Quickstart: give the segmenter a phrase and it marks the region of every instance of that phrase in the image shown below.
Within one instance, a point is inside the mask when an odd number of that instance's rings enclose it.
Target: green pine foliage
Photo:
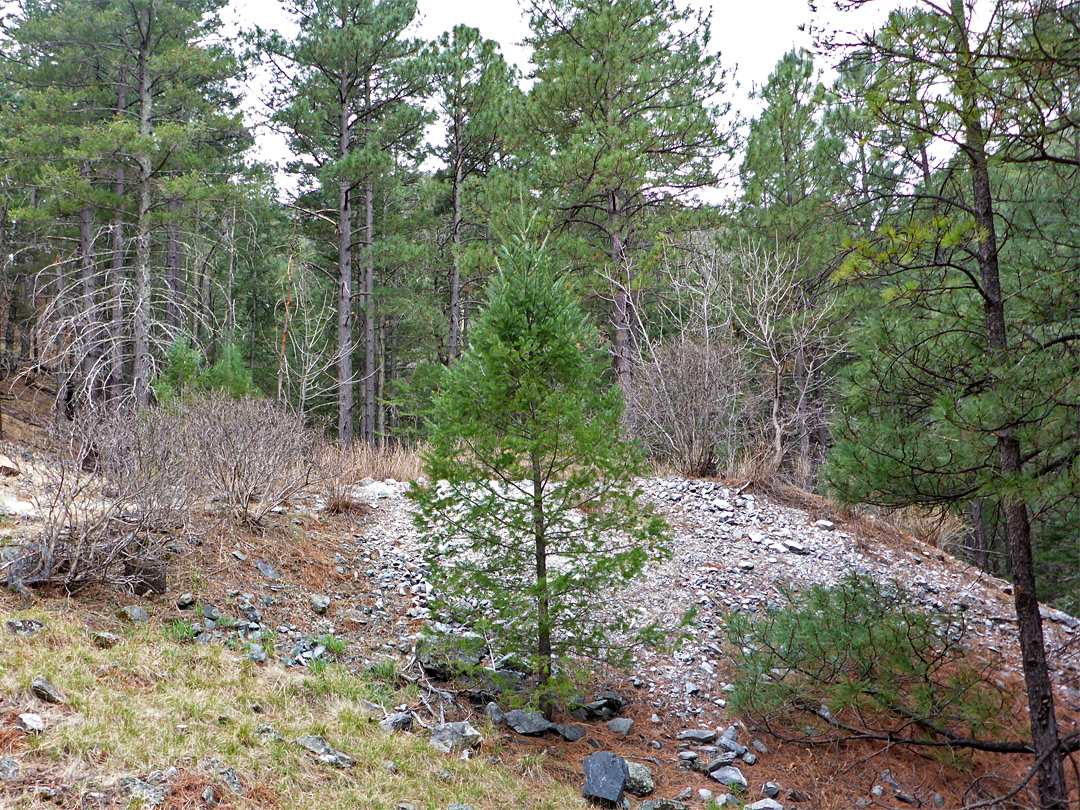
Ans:
[[[775,728],[796,726],[800,737],[817,742],[869,734],[894,735],[897,741],[943,739],[942,728],[961,738],[1001,737],[1011,695],[993,683],[988,663],[968,655],[965,643],[967,627],[962,611],[933,614],[916,605],[912,595],[895,584],[880,584],[868,576],[851,573],[830,587],[815,586],[807,592],[781,591],[782,605],[757,618],[733,612],[724,629],[732,648],[735,677],[730,707],[760,719]]]
[[[609,367],[597,333],[557,275],[546,247],[515,239],[504,250],[487,307],[472,332],[468,350],[447,375],[436,403],[424,468],[431,484],[413,488],[418,523],[425,533],[428,563],[433,567],[443,606],[538,673],[542,704],[568,679],[575,656],[627,664],[632,648],[626,643],[631,611],[626,606],[600,605],[602,594],[628,582],[650,562],[666,554],[664,522],[640,503],[633,477],[641,471],[641,456],[621,436],[621,392],[606,379]]]

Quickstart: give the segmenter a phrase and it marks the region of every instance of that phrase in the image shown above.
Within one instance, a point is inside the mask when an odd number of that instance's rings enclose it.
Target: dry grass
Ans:
[[[43,620],[49,629],[31,639],[4,635],[5,654],[0,661],[0,735],[11,749],[15,733],[27,746],[21,756],[24,771],[51,774],[59,781],[110,788],[126,775],[145,776],[152,771],[176,767],[180,774],[167,784],[173,790],[165,807],[189,807],[194,790],[214,781],[213,757],[236,770],[247,791],[239,798],[218,786],[218,793],[231,807],[366,808],[389,810],[404,801],[420,807],[440,807],[457,801],[481,810],[500,808],[561,808],[585,806],[569,786],[548,785],[541,792],[508,769],[494,766],[482,755],[465,762],[436,752],[418,735],[386,735],[364,700],[409,701],[409,693],[386,694],[386,684],[368,681],[334,664],[318,675],[287,670],[275,664],[257,665],[229,649],[170,640],[160,624],[124,629],[122,641],[110,651],[93,647],[89,631],[59,604],[52,610],[11,611],[4,603],[5,615]],[[290,741],[307,734],[319,734],[357,760],[355,768],[342,771],[322,767]],[[39,738],[12,731],[7,717],[15,710],[40,712],[50,725]],[[52,679],[66,700],[63,706],[46,706],[31,696],[30,683],[38,673]],[[264,723],[271,725],[286,741],[263,740],[256,731]],[[19,786],[8,784],[8,797],[18,795]]]
[[[932,547],[952,552],[958,543],[971,529],[963,517],[948,509],[909,506],[893,510],[885,514],[884,521],[901,531]]]
[[[323,508],[331,514],[349,514],[363,511],[365,505],[356,499],[354,490],[364,479],[405,481],[418,479],[422,471],[421,453],[418,449],[400,445],[388,446],[383,445],[371,446],[364,443],[358,443],[346,451],[332,444],[325,445],[319,454],[319,478],[322,485]]]

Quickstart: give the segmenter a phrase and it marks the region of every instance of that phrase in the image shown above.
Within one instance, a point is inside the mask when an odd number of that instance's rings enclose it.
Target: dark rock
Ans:
[[[681,741],[687,741],[699,744],[707,744],[716,741],[717,735],[715,731],[704,729],[696,729],[692,730],[687,730],[679,733],[677,739]]]
[[[432,729],[430,738],[432,746],[439,750],[452,754],[457,754],[465,750],[478,747],[483,740],[482,735],[466,721],[445,723]]]
[[[628,703],[621,696],[609,689],[604,689],[594,695],[587,701],[579,699],[572,702],[570,708],[572,716],[585,721],[607,721],[623,710]]]
[[[723,736],[717,740],[717,745],[724,750],[733,753],[736,757],[740,757],[747,752],[746,747],[734,741],[735,740]]]
[[[482,638],[447,636],[440,636],[422,640],[418,647],[416,655],[419,663],[427,674],[439,680],[449,680],[480,665],[484,652],[484,642]]]
[[[16,635],[29,637],[35,635],[44,629],[45,625],[40,621],[29,619],[21,620],[9,620],[4,623],[6,631]]]
[[[780,793],[780,786],[779,786],[772,782],[766,782],[762,787],[762,793],[765,797],[775,799]]]
[[[714,759],[708,762],[703,769],[705,773],[710,774],[714,771],[720,768],[732,765],[736,758],[732,753],[728,752],[719,755]]]
[[[44,677],[39,675],[34,678],[31,685],[31,691],[36,697],[45,702],[55,704],[61,704],[63,701],[57,689],[49,680]]]
[[[165,594],[167,586],[167,567],[164,561],[154,558],[126,560],[124,564],[124,576],[131,582],[135,595],[143,595],[147,593]]]
[[[393,733],[411,730],[413,723],[413,715],[409,712],[403,712],[389,715],[379,723],[380,727],[388,733]]]
[[[803,793],[797,789],[789,789],[788,794],[788,798],[791,802],[802,803],[809,801],[808,797]]]
[[[306,736],[297,739],[296,744],[312,753],[319,762],[336,768],[351,768],[355,763],[354,759],[348,755],[333,748],[320,736]]]
[[[630,732],[634,724],[633,720],[629,718],[615,718],[606,723],[608,730],[617,735],[624,736]]]
[[[644,797],[653,793],[656,788],[651,770],[644,765],[627,760],[628,776],[624,788],[626,792],[638,797]]]
[[[220,611],[212,605],[208,604],[203,607],[202,613],[205,619],[214,622],[218,621],[221,617]]]
[[[629,776],[627,764],[623,758],[611,752],[601,751],[591,755],[584,760],[583,765],[585,780],[583,791],[584,798],[612,805],[619,805],[623,802],[625,784]]]
[[[181,595],[177,600],[176,605],[179,610],[188,610],[194,608],[196,599],[193,594],[188,592]]]
[[[121,640],[119,636],[105,631],[93,633],[92,638],[93,645],[101,649],[110,649],[119,644]]]
[[[584,727],[577,725],[573,725],[555,724],[554,729],[558,735],[568,742],[577,742],[581,740],[585,737],[586,731]]]
[[[512,729],[519,734],[530,736],[538,736],[554,728],[554,724],[549,721],[539,712],[514,709],[504,714],[506,724]]]

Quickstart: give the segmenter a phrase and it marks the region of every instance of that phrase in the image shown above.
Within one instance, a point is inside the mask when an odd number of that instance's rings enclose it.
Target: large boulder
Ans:
[[[514,709],[505,713],[504,718],[507,725],[519,734],[529,736],[538,736],[554,728],[554,724],[549,721],[539,712]]]
[[[457,754],[468,749],[477,748],[483,740],[482,735],[467,722],[462,722],[445,723],[436,727],[431,730],[431,742],[433,747],[446,753]]]
[[[621,805],[624,799],[624,789],[630,774],[625,759],[611,752],[601,751],[588,756],[583,763],[585,782],[583,789],[583,795],[586,799],[606,805]]]

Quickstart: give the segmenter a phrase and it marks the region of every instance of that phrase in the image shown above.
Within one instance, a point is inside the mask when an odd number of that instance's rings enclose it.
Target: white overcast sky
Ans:
[[[728,101],[743,115],[754,116],[760,107],[748,98],[752,89],[763,84],[781,56],[794,46],[810,47],[810,37],[798,29],[801,24],[811,22],[812,15],[806,0],[680,0],[697,9],[711,11],[712,48],[720,52],[722,65],[729,71]],[[461,23],[478,28],[484,37],[499,42],[504,56],[528,75],[530,50],[520,44],[529,31],[526,12],[527,4],[513,0],[418,0],[418,20],[409,33],[429,40]],[[281,5],[273,0],[232,0],[222,17],[229,26],[276,28],[287,34],[293,30]],[[832,0],[821,0],[821,14],[813,23],[858,30],[881,18],[891,5],[888,1],[872,4],[873,8],[843,15],[833,9]],[[260,127],[257,131],[257,154],[262,159],[279,163],[285,154],[284,140]],[[261,111],[256,87],[246,103],[255,123]],[[289,186],[283,177],[278,180]]]

